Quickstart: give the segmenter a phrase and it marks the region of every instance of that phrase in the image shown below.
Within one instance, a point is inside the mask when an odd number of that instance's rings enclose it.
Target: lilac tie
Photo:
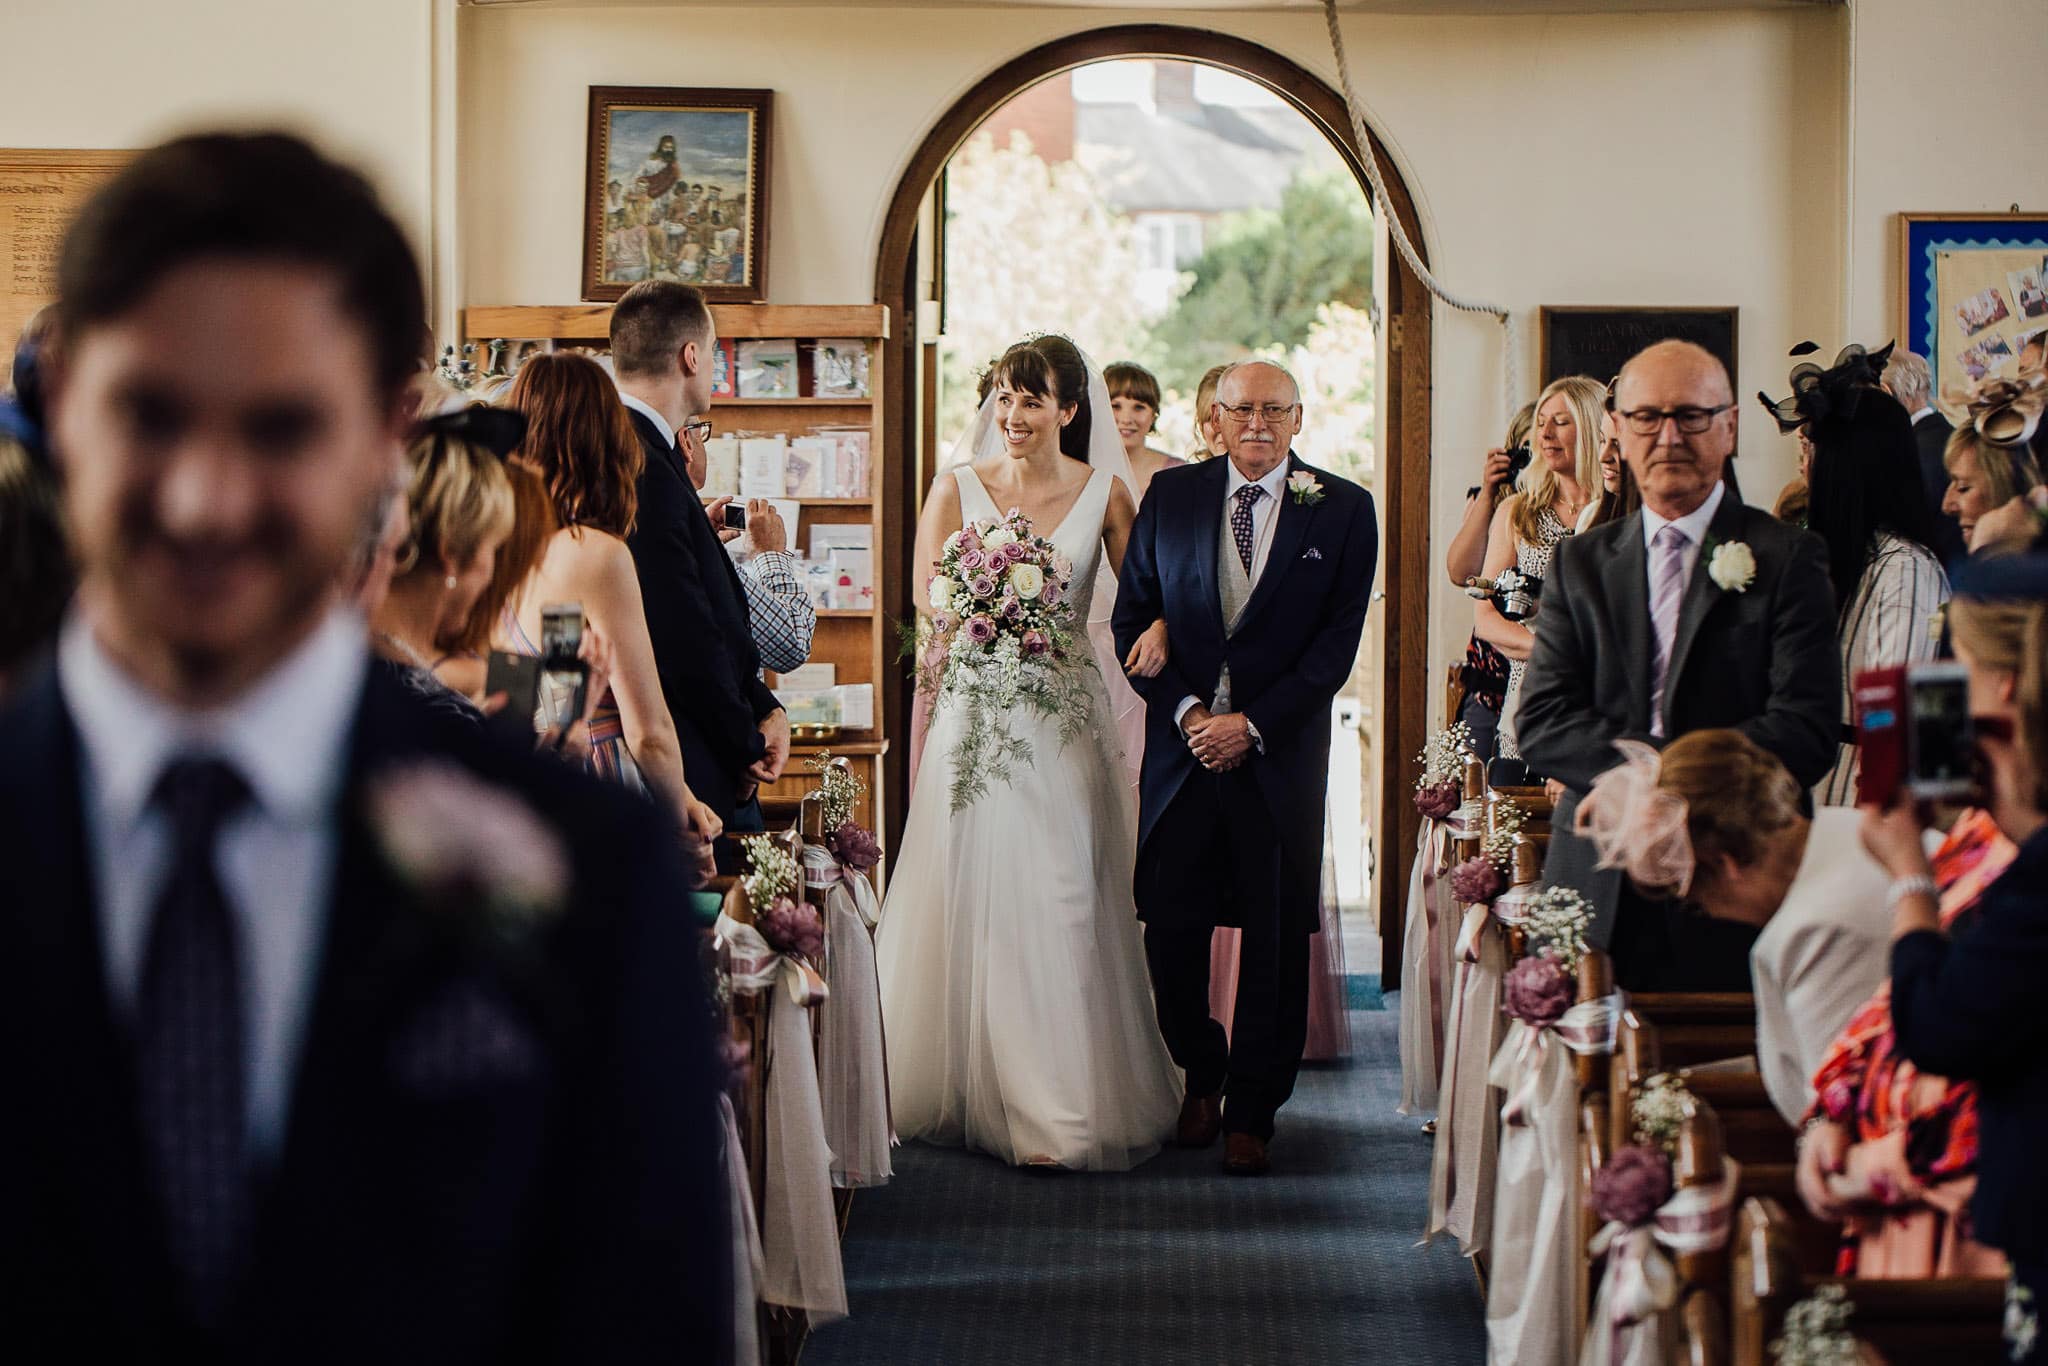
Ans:
[[[1653,538],[1652,549],[1650,614],[1653,628],[1652,695],[1652,734],[1661,738],[1665,736],[1664,696],[1674,638],[1686,583],[1684,552],[1692,542],[1675,524],[1665,524]]]
[[[1241,486],[1234,495],[1235,503],[1230,516],[1230,526],[1238,553],[1246,573],[1251,574],[1254,555],[1253,506],[1265,493],[1264,486],[1254,483]]]

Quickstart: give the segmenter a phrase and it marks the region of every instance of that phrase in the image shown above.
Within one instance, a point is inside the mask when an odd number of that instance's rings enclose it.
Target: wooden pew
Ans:
[[[1746,1200],[1737,1215],[1730,1287],[1729,1342],[1733,1366],[1764,1366],[1772,1360],[1768,1345],[1779,1336],[1789,1308],[1827,1283],[1841,1285],[1853,1310],[1848,1327],[1858,1341],[1877,1351],[1889,1366],[1936,1366],[1943,1363],[1999,1360],[2005,1285],[1999,1278],[1933,1278],[1922,1280],[1843,1279],[1801,1273],[1795,1227],[1784,1206],[1769,1198],[1753,1197]]]

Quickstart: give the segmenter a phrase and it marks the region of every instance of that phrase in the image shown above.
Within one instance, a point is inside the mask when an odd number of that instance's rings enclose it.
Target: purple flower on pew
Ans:
[[[1576,994],[1575,985],[1557,961],[1545,953],[1523,957],[1506,974],[1503,981],[1504,1010],[1512,1018],[1539,1030],[1554,1025],[1572,1005]]]
[[[765,911],[756,915],[755,927],[770,946],[785,954],[794,954],[816,963],[821,960],[824,946],[824,926],[816,908],[785,894],[776,898]]]
[[[828,835],[827,843],[834,855],[841,863],[865,875],[877,865],[881,851],[874,834],[849,818]]]
[[[1592,1179],[1589,1199],[1594,1212],[1602,1219],[1630,1229],[1648,1223],[1673,1194],[1673,1176],[1670,1160],[1657,1148],[1636,1143],[1616,1150]]]
[[[1419,787],[1413,797],[1416,808],[1425,818],[1439,820],[1449,817],[1459,807],[1461,795],[1459,785],[1455,780],[1446,780],[1435,784]]]
[[[1459,902],[1469,904],[1489,904],[1505,890],[1505,882],[1500,872],[1489,859],[1481,855],[1464,860],[1451,869],[1450,884],[1453,895]]]

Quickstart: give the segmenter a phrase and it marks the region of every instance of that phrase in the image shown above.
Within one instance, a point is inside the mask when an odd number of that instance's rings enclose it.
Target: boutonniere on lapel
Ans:
[[[1291,474],[1286,481],[1286,487],[1297,504],[1313,506],[1325,499],[1325,491],[1313,473],[1306,470],[1300,470]]]
[[[1708,570],[1711,581],[1725,592],[1744,593],[1756,577],[1757,567],[1753,553],[1744,542],[1732,541],[1711,546]]]
[[[390,768],[370,780],[366,803],[369,825],[392,872],[431,911],[446,914],[468,932],[504,943],[518,944],[563,911],[571,881],[569,857],[559,836],[519,798],[445,761],[421,760]]]

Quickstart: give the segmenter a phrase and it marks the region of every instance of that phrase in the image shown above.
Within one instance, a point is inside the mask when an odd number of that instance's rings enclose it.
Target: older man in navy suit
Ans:
[[[1295,458],[1290,446],[1303,417],[1298,387],[1281,367],[1253,361],[1234,367],[1219,382],[1214,410],[1229,456],[1156,476],[1135,523],[1121,574],[1113,628],[1125,656],[1154,619],[1167,621],[1171,660],[1157,676],[1132,679],[1147,704],[1136,892],[1162,1034],[1188,1081],[1177,1137],[1184,1146],[1204,1147],[1226,1133],[1226,1169],[1243,1175],[1266,1171],[1275,1114],[1291,1093],[1307,1034],[1309,936],[1317,931],[1331,702],[1353,668],[1374,579],[1378,537],[1372,499],[1361,487]],[[1208,1010],[1210,940],[1217,925],[1241,926],[1239,978],[1230,1038]]]
[[[653,808],[432,711],[371,662],[365,627],[338,587],[393,472],[426,337],[419,273],[402,235],[361,178],[289,136],[205,134],[144,152],[84,208],[64,247],[48,403],[82,581],[54,663],[27,681],[0,717],[0,1062],[9,1093],[0,1141],[0,1340],[11,1360],[241,1363],[722,1361],[733,1323],[713,1065],[677,833]]]

